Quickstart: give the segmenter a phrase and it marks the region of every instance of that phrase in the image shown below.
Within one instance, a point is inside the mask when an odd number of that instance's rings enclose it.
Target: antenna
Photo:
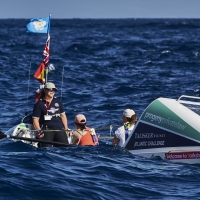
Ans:
[[[28,106],[28,101],[29,91],[30,77],[31,63],[31,62],[30,60],[29,73],[28,83],[27,94],[27,108]]]
[[[62,99],[62,92],[63,82],[64,70],[65,65],[63,65],[62,80],[61,85],[61,101]]]

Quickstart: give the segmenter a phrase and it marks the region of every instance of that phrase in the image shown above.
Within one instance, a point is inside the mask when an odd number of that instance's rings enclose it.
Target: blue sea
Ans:
[[[130,154],[127,150],[111,146],[111,138],[103,138],[103,136],[113,136],[114,132],[122,123],[121,115],[124,109],[129,108],[133,109],[139,117],[149,104],[154,100],[160,97],[164,97],[178,99],[182,94],[199,96],[200,70],[200,19],[64,19],[60,20],[52,18],[51,23],[50,59],[49,63],[53,64],[56,69],[48,73],[48,81],[54,82],[58,90],[55,95],[62,100],[68,118],[69,128],[74,129],[73,121],[76,114],[82,113],[86,115],[88,126],[96,128],[96,132],[100,135],[100,145],[96,147],[84,147],[36,148],[20,141],[15,141],[6,138],[0,141],[0,199],[7,200],[13,199],[17,200],[48,199],[93,199],[97,200],[124,199],[200,199],[199,185],[200,181],[200,165],[179,164],[165,161],[158,158],[148,159]],[[42,55],[48,34],[34,34],[26,32],[26,25],[30,19],[5,19],[0,21],[0,130],[4,132],[18,124],[27,112],[31,114],[35,99],[35,91],[39,88],[39,83],[33,76],[43,59]],[[110,132],[110,124],[114,127]]]

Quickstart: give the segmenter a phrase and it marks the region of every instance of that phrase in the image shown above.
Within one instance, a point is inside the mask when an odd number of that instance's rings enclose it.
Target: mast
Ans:
[[[50,20],[51,14],[49,14],[49,17],[43,18],[35,18],[30,20],[26,27],[27,27],[27,32],[32,33],[41,33],[46,34],[48,35],[46,43],[44,47],[44,49],[43,54],[44,58],[38,68],[34,74],[34,78],[35,78],[43,85],[40,85],[40,87],[36,92],[36,100],[37,102],[37,97],[44,86],[45,82],[47,82],[48,70],[47,63],[49,62],[50,52],[49,53],[50,45]],[[46,78],[45,80],[45,76],[46,74]]]
[[[48,49],[48,53],[47,51],[48,55],[48,59],[45,64],[45,76],[46,74],[45,82],[48,82],[48,68],[47,63],[49,62],[50,56],[50,24],[51,14],[49,14],[49,20],[47,33],[48,37],[47,35],[47,41],[48,45],[47,43],[46,46]]]

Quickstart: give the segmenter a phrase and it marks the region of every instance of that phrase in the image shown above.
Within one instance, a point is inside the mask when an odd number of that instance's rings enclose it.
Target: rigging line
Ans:
[[[122,126],[122,123],[121,125],[117,124],[113,124],[115,125],[112,125],[107,126],[95,128],[95,130],[100,130],[111,129],[111,126],[113,127],[112,128],[115,127]]]
[[[64,70],[65,65],[63,65],[62,80],[61,85],[61,101],[62,99],[62,94],[63,82]]]
[[[104,139],[111,139],[115,137],[111,136],[100,136],[97,138]]]

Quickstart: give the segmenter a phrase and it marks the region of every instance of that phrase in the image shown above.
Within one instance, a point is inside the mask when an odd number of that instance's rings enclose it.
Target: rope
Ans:
[[[100,130],[113,129],[113,127],[118,127],[122,125],[116,125],[118,124],[114,125],[106,126],[103,127],[95,128],[95,130]]]
[[[100,130],[104,130],[113,128],[113,126],[122,126],[120,125],[109,125],[111,126],[106,126],[98,128],[94,128],[96,132],[97,129],[97,131]],[[76,129],[72,129],[66,130],[62,129],[58,130],[48,129],[50,130],[42,130],[43,132],[56,131],[64,131],[68,132],[72,131],[76,131]],[[37,130],[31,130],[29,131],[35,132],[39,131]]]

